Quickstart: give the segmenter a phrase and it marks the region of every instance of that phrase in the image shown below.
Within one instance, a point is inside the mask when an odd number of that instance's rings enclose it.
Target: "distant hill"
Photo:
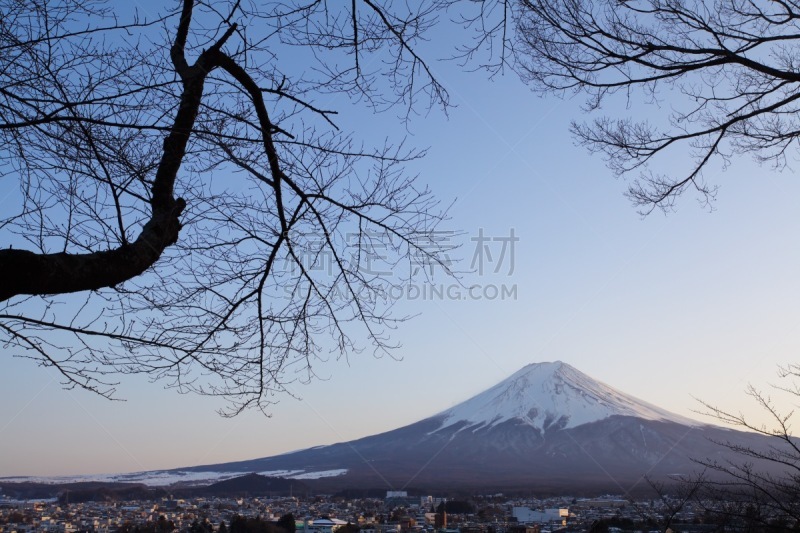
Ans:
[[[75,503],[91,501],[129,501],[134,500],[153,501],[168,497],[180,498],[195,497],[283,496],[291,494],[308,494],[311,489],[302,481],[252,474],[248,474],[205,486],[185,487],[177,485],[166,487],[152,487],[142,484],[103,482],[96,481],[68,483],[4,482],[0,482],[0,492],[7,497],[20,500],[57,498],[61,503]]]
[[[0,482],[0,492],[7,497],[20,500],[57,498],[62,502],[70,502],[75,503],[89,501],[123,501],[136,499],[143,500],[159,499],[167,494],[164,489],[149,487],[143,484],[123,483],[89,482],[61,483],[13,482]]]
[[[287,495],[291,493],[302,494],[308,493],[309,487],[301,481],[277,477],[269,477],[252,473],[218,482],[205,487],[195,487],[180,492],[189,492],[194,495],[235,496],[270,496]]]

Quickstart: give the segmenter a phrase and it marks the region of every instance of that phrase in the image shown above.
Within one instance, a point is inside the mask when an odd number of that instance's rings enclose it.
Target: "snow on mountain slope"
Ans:
[[[649,420],[668,421],[690,426],[701,426],[701,423],[665,410],[617,390],[592,378],[561,361],[530,364],[496,385],[464,402],[435,416],[444,420],[439,430],[464,422],[464,429],[470,428],[474,430],[493,426],[510,419],[518,419],[540,430],[571,428],[617,415],[638,417]]]
[[[49,476],[24,476],[2,477],[0,481],[20,483],[24,482],[58,484],[82,482],[128,483],[138,483],[150,486],[168,486],[179,483],[184,487],[195,486],[203,486],[241,476],[246,472],[236,471],[205,471],[169,470],[167,471],[149,471],[115,474]],[[345,475],[348,469],[341,469],[317,471],[307,471],[303,469],[285,470],[253,472],[268,477],[279,477],[302,480],[317,479]]]

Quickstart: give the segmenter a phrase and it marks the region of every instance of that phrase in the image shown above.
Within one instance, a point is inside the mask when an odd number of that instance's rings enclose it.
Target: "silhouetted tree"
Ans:
[[[246,518],[236,514],[231,520],[229,529],[230,533],[281,533],[285,530],[274,523],[262,520],[260,516],[253,518]]]
[[[247,533],[247,520],[243,517],[239,515],[234,515],[230,521],[230,533]]]
[[[313,361],[332,347],[342,355],[367,347],[383,353],[394,347],[386,332],[404,318],[391,316],[388,294],[408,281],[408,262],[450,268],[446,252],[452,245],[431,234],[445,216],[427,190],[403,173],[403,165],[424,155],[399,141],[369,146],[340,129],[335,111],[326,105],[334,94],[374,112],[398,108],[404,121],[423,109],[449,106],[448,95],[417,47],[444,13],[463,3],[461,25],[484,28],[480,39],[458,53],[467,61],[483,51],[493,58],[491,42],[500,38],[502,54],[481,66],[505,63],[507,12],[450,0],[433,0],[401,4],[371,0],[348,2],[272,2],[183,0],[148,18],[124,4],[87,0],[0,0],[0,176],[19,185],[4,202],[0,231],[0,339],[7,354],[30,358],[61,373],[67,383],[113,398],[116,373],[145,374],[181,390],[218,396],[229,402],[226,415],[250,407],[267,408],[289,380],[311,378]]]
[[[295,533],[296,529],[296,523],[294,515],[292,513],[288,513],[281,516],[277,523],[279,527],[284,529],[287,533]]]
[[[169,533],[175,529],[173,521],[167,519],[164,515],[160,515],[155,525],[155,533]]]
[[[800,6],[795,2],[671,0],[523,0],[519,3],[518,34],[515,49],[523,76],[537,88],[546,92],[587,93],[587,109],[598,110],[611,94],[619,93],[630,100],[637,92],[655,104],[667,98],[669,103],[659,108],[650,105],[648,116],[641,119],[605,117],[588,124],[573,123],[573,132],[590,150],[604,154],[610,167],[619,175],[640,172],[629,188],[629,195],[645,213],[657,207],[668,209],[682,192],[694,188],[706,201],[712,198],[717,186],[703,180],[703,171],[715,160],[726,166],[733,154],[750,154],[758,161],[784,167],[795,152],[800,134],[798,98],[800,94],[800,36],[798,29]],[[656,156],[681,145],[689,148],[694,158],[690,167],[676,176],[654,169]]]
[[[474,506],[470,502],[462,500],[450,500],[440,503],[436,511],[441,513],[445,511],[450,514],[466,514],[474,512]]]
[[[752,386],[748,387],[747,392],[767,416],[772,425],[751,422],[746,416],[706,403],[707,414],[724,423],[763,435],[771,440],[772,444],[767,449],[747,447],[726,442],[717,443],[742,457],[740,462],[729,461],[725,462],[707,459],[697,461],[709,473],[704,480],[699,500],[724,501],[733,503],[715,511],[724,518],[718,521],[745,527],[749,530],[770,531],[794,529],[800,522],[800,440],[793,435],[791,422],[794,410],[782,408],[780,397],[784,395],[785,405],[795,406],[800,394],[800,364],[791,364],[780,369],[780,375],[786,384],[775,388],[776,397],[763,393]]]
[[[125,521],[118,527],[117,532],[120,533],[134,533],[138,532],[143,531],[140,526],[133,523],[129,521]],[[150,528],[150,532],[154,529],[151,523]]]
[[[201,521],[199,519],[195,519],[191,524],[189,529],[190,533],[212,533],[214,529],[212,524],[206,518]]]
[[[599,519],[593,521],[590,526],[589,531],[591,533],[608,533],[609,527],[608,520],[604,519]]]
[[[361,528],[357,524],[353,524],[348,521],[345,525],[342,526],[337,529],[337,533],[358,533]]]
[[[679,514],[687,510],[689,505],[695,503],[702,493],[705,482],[705,475],[701,474],[694,478],[686,478],[667,483],[646,478],[650,487],[657,497],[648,503],[637,499],[630,499],[629,506],[638,517],[640,525],[649,529],[657,528],[662,532],[681,531],[677,525]],[[600,520],[600,527],[605,523],[605,527],[619,527],[627,530],[634,528],[631,519],[617,517],[610,520]]]
[[[713,527],[717,531],[733,530],[763,533],[796,531],[800,520],[800,442],[791,432],[792,412],[784,413],[778,406],[779,402],[750,386],[747,391],[770,418],[772,426],[751,423],[745,416],[705,403],[706,413],[724,423],[765,436],[771,441],[770,445],[756,448],[724,441],[716,442],[719,446],[732,452],[741,460],[729,459],[721,460],[698,458],[693,459],[703,470],[699,475],[681,478],[671,485],[650,482],[651,487],[657,492],[659,505],[654,508],[634,504],[643,519],[658,525],[662,531],[675,527],[676,516],[690,505],[702,523]],[[775,390],[790,395],[786,404],[794,404],[800,392],[797,382],[800,377],[800,365],[793,364],[781,369],[781,376],[793,383]]]

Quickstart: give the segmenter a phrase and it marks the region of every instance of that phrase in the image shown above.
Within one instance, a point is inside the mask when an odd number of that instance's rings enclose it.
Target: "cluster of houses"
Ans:
[[[636,518],[641,509],[624,500],[609,498],[589,500],[562,498],[551,500],[514,500],[497,495],[472,499],[470,512],[447,513],[444,498],[411,496],[394,490],[384,499],[371,498],[351,499],[318,496],[309,499],[287,498],[199,498],[188,500],[163,499],[159,501],[99,502],[65,504],[54,501],[17,501],[0,498],[0,533],[114,533],[118,531],[133,531],[136,525],[168,524],[167,531],[190,533],[199,522],[216,531],[237,516],[276,522],[292,514],[296,533],[472,533],[551,533],[587,531],[600,520]],[[654,503],[646,504],[652,511]]]

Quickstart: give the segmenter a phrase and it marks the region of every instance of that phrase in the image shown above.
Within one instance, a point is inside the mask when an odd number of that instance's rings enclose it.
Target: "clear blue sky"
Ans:
[[[342,441],[389,430],[436,413],[487,388],[530,362],[561,360],[610,385],[680,414],[697,418],[695,397],[758,416],[742,391],[748,383],[764,388],[776,380],[777,365],[795,361],[800,345],[800,218],[796,215],[800,186],[791,169],[778,173],[740,157],[726,172],[707,177],[722,186],[711,214],[687,194],[668,217],[658,212],[642,219],[623,196],[624,182],[616,181],[600,159],[575,146],[567,131],[570,118],[581,118],[580,99],[537,98],[511,74],[490,82],[481,73],[464,73],[451,63],[436,64],[437,74],[451,92],[455,107],[447,118],[435,111],[410,123],[410,142],[431,148],[428,158],[412,167],[445,203],[453,202],[449,229],[463,231],[462,266],[469,269],[479,231],[488,237],[517,236],[512,274],[508,255],[496,274],[492,268],[466,276],[468,284],[516,286],[517,300],[404,300],[397,311],[420,314],[394,333],[403,346],[395,354],[402,360],[374,359],[366,353],[316,366],[322,380],[292,388],[298,399],[286,396],[273,410],[271,419],[251,411],[231,420],[217,417],[214,399],[180,395],[143,380],[125,379],[120,390],[127,402],[108,402],[81,390],[63,391],[54,371],[38,368],[28,361],[5,358],[0,379],[0,476],[119,472],[178,467],[267,456],[299,448]],[[402,135],[405,129],[389,115],[349,119],[366,138]],[[663,110],[640,107],[629,112],[660,114]],[[490,241],[496,255],[503,241]]]

